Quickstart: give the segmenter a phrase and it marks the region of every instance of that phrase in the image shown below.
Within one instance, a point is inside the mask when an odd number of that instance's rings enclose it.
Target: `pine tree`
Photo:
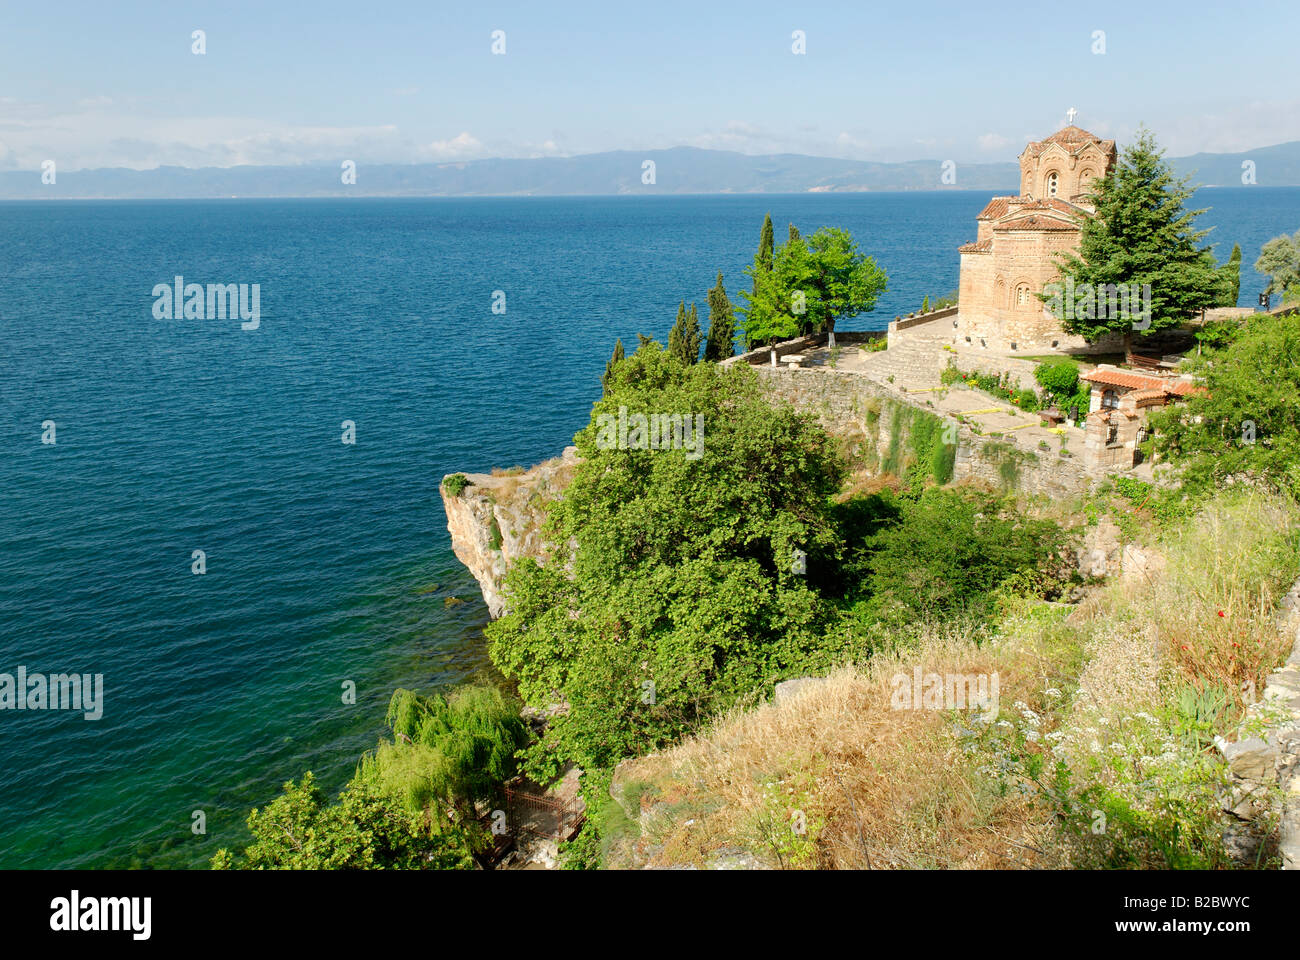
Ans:
[[[705,349],[704,358],[705,362],[716,362],[730,357],[734,354],[733,342],[735,331],[735,315],[724,287],[722,274],[719,270],[715,286],[708,291],[710,322]]]
[[[1073,301],[1061,316],[1064,329],[1093,343],[1107,333],[1122,333],[1127,348],[1135,332],[1148,333],[1179,325],[1218,301],[1223,294],[1222,279],[1209,248],[1199,245],[1209,231],[1194,229],[1194,220],[1205,210],[1185,210],[1183,204],[1194,193],[1186,178],[1176,179],[1151,133],[1144,128],[1104,179],[1094,185],[1096,215],[1081,217],[1081,244],[1078,254],[1066,253],[1058,261],[1066,292],[1073,281]],[[1109,309],[1107,290],[1121,284],[1150,297],[1149,309]],[[1045,294],[1041,298],[1049,302],[1058,296]]]
[[[611,357],[607,364],[601,380],[604,394],[608,394],[611,380],[614,369],[617,364],[624,359],[625,355],[624,348],[620,338],[616,340],[616,344]]]

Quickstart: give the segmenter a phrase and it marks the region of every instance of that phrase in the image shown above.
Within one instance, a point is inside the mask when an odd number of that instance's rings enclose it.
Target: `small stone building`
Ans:
[[[1080,337],[1066,334],[1060,322],[1037,296],[1048,284],[1059,279],[1055,257],[1062,252],[1079,250],[1080,218],[1095,212],[1086,199],[1093,180],[1106,174],[1117,158],[1114,140],[1103,140],[1072,124],[1041,141],[1031,142],[1019,157],[1021,177],[1020,195],[993,198],[977,217],[977,238],[960,248],[959,314],[953,325],[954,344],[1006,354],[1058,352],[1099,353],[1122,350],[1122,341],[1109,337],[1090,345]]]
[[[1091,400],[1085,428],[1084,466],[1086,471],[1095,474],[1130,470],[1140,462],[1138,447],[1146,439],[1147,413],[1152,407],[1163,407],[1200,390],[1189,377],[1165,377],[1134,373],[1108,365],[1102,365],[1082,376],[1081,380],[1091,384]]]

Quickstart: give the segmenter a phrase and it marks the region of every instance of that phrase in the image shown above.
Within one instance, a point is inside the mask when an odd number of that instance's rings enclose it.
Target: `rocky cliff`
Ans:
[[[502,587],[504,577],[512,562],[525,555],[543,561],[549,549],[542,539],[541,527],[548,507],[568,484],[578,460],[576,447],[567,447],[561,456],[544,462],[528,470],[495,471],[491,474],[463,474],[470,484],[454,496],[448,491],[446,476],[440,487],[454,553],[476,578],[492,618],[500,617],[505,610]]]

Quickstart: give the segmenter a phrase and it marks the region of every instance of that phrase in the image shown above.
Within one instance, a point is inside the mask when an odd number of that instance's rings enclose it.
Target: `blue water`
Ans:
[[[891,275],[880,309],[842,327],[870,330],[957,286],[957,245],[971,239],[985,192],[657,198],[9,203],[0,208],[0,669],[104,674],[105,716],[96,723],[62,712],[0,712],[0,867],[192,866],[241,839],[245,814],[307,768],[337,789],[382,731],[383,710],[394,686],[435,687],[485,668],[480,632],[487,615],[474,582],[452,554],[437,487],[444,473],[537,462],[559,452],[586,419],[615,337],[634,347],[638,330],[664,339],[681,298],[701,305],[719,268],[736,303],[765,211],[771,211],[781,241],[791,220],[806,234],[824,224],[845,226]],[[1224,257],[1236,239],[1250,265],[1265,239],[1300,226],[1300,188],[1203,191]],[[155,320],[151,290],[179,274],[192,282],[260,283],[262,326],[246,333],[235,320]],[[344,419],[356,421],[357,444],[340,443]],[[207,553],[207,574],[190,573],[195,549]],[[1260,283],[1247,269],[1242,300],[1250,303]],[[57,444],[39,442],[45,420],[56,422]],[[207,835],[190,831],[195,810],[206,813]],[[491,312],[495,289],[506,292],[506,314]],[[343,682],[356,683],[357,704],[342,703]]]

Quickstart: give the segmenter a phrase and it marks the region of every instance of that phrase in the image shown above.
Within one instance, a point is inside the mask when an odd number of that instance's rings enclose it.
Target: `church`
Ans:
[[[1117,159],[1116,144],[1071,124],[1041,141],[1030,142],[1020,156],[1020,195],[994,197],[977,217],[977,239],[960,247],[959,311],[953,323],[953,342],[958,348],[1010,355],[1054,353],[1108,353],[1123,349],[1121,337],[1106,337],[1090,345],[1081,337],[1065,333],[1060,321],[1037,296],[1050,283],[1060,280],[1055,257],[1064,251],[1077,252],[1080,242],[1079,217],[1096,212],[1086,199],[1094,179],[1105,176]]]

